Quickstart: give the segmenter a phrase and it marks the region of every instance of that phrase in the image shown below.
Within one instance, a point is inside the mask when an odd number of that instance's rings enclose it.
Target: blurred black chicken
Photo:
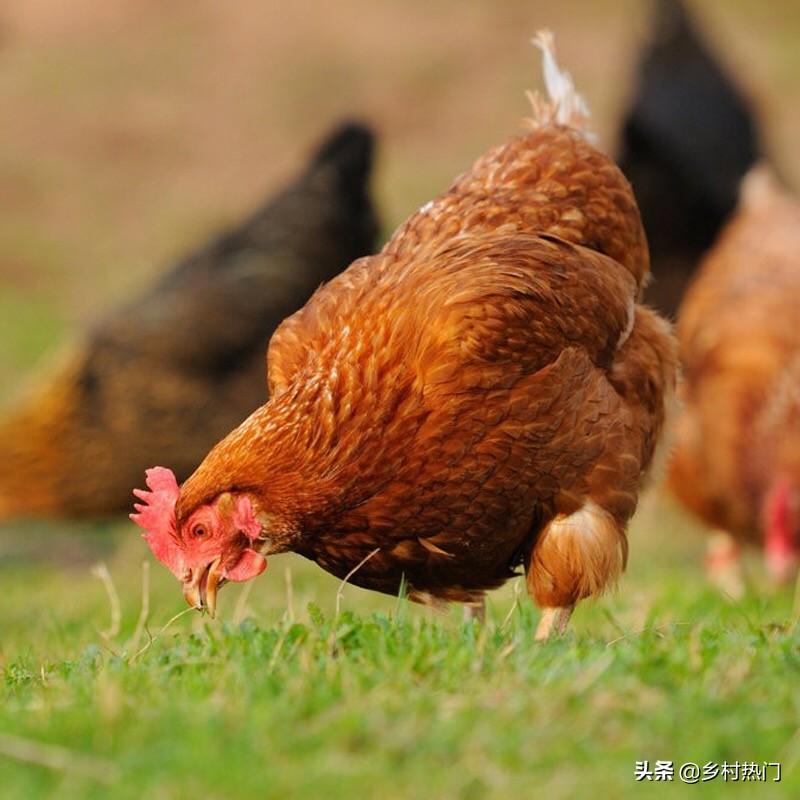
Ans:
[[[618,162],[633,186],[649,241],[654,279],[645,298],[663,313],[674,316],[685,287],[700,257],[710,246],[737,203],[741,179],[761,155],[756,126],[747,104],[708,50],[680,0],[657,0],[654,35],[640,63],[638,86],[624,122]]]
[[[0,518],[27,516],[73,517],[105,515],[128,508],[131,494],[144,469],[154,463],[174,464],[180,478],[189,475],[213,445],[266,400],[265,354],[269,337],[280,322],[304,304],[316,288],[357,258],[374,250],[378,222],[367,190],[373,151],[373,135],[363,126],[348,124],[336,130],[322,145],[298,179],[238,227],[211,241],[174,267],[150,289],[97,324],[74,349],[63,366],[0,423]]]

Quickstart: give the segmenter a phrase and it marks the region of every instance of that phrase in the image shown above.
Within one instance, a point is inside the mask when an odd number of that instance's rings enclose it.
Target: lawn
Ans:
[[[265,575],[249,586],[224,589],[219,618],[211,621],[184,607],[177,582],[159,565],[138,570],[147,551],[130,525],[85,534],[30,528],[21,546],[16,528],[2,532],[7,557],[0,573],[4,593],[0,664],[4,676],[0,709],[0,782],[7,797],[101,798],[344,797],[387,798],[581,797],[593,792],[610,797],[665,796],[682,790],[723,797],[738,788],[740,796],[796,797],[800,791],[799,699],[794,679],[800,669],[800,643],[791,590],[772,594],[760,586],[758,564],[751,564],[753,585],[744,602],[728,602],[706,587],[701,570],[702,538],[671,508],[651,496],[633,530],[633,558],[617,594],[581,606],[565,639],[537,645],[532,639],[537,617],[519,581],[491,598],[487,623],[463,622],[457,609],[442,617],[397,598],[382,598],[332,580],[312,565],[290,557],[272,559]],[[782,781],[742,786],[718,777],[691,790],[678,781],[642,786],[633,779],[636,760],[699,763],[782,762]],[[44,561],[36,555],[58,534],[62,553]]]
[[[219,618],[213,621],[185,608],[177,583],[148,553],[132,524],[19,523],[0,526],[0,798],[26,798],[434,798],[738,796],[799,797],[800,635],[792,587],[776,593],[764,587],[758,562],[751,564],[752,585],[743,602],[728,602],[707,587],[702,571],[703,534],[656,493],[646,498],[632,528],[630,568],[615,594],[581,606],[565,639],[535,645],[536,612],[518,579],[491,597],[486,624],[465,623],[458,608],[441,617],[407,603],[344,586],[300,558],[276,557],[259,580],[221,592]],[[481,152],[516,131],[528,108],[522,91],[538,84],[539,65],[527,38],[543,24],[556,30],[563,59],[590,103],[604,145],[613,149],[617,115],[626,100],[635,50],[646,29],[644,5],[633,0],[492,0],[390,3],[342,0],[327,11],[313,0],[194,0],[169,4],[122,0],[5,0],[0,9],[0,100],[6,112],[0,134],[0,400],[11,400],[82,326],[144,284],[175,255],[250,208],[291,174],[328,126],[348,115],[367,119],[381,137],[374,186],[387,231],[443,187]],[[796,144],[800,131],[800,12],[777,0],[696,0],[691,4],[762,115],[767,143],[786,178],[800,184]],[[680,782],[636,782],[635,763],[781,762],[783,781],[742,785],[718,777],[690,788]]]

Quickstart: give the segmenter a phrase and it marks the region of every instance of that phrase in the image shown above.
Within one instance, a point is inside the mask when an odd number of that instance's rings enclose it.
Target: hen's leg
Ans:
[[[574,609],[574,605],[563,607],[557,607],[543,608],[541,617],[536,631],[535,638],[536,641],[542,641],[553,637],[562,635],[566,630],[569,620]]]
[[[624,529],[612,515],[590,500],[581,509],[569,515],[559,515],[543,528],[532,551],[527,572],[527,585],[530,594],[543,611],[535,639],[542,640],[564,632],[575,604],[583,598],[599,594],[614,583],[624,569],[627,552],[627,542]]]
[[[463,606],[463,617],[464,621],[476,621],[481,624],[485,622],[486,611],[485,600],[481,599],[480,601],[471,603],[465,603]]]
[[[706,574],[711,584],[723,594],[735,600],[742,599],[745,590],[742,570],[741,553],[738,545],[731,535],[724,531],[717,531],[709,538],[706,554]]]

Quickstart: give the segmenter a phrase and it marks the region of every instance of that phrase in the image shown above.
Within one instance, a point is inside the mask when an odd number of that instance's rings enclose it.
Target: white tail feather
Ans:
[[[537,92],[527,92],[533,111],[533,125],[539,127],[554,124],[569,126],[581,132],[588,140],[593,141],[595,137],[590,127],[590,113],[587,105],[582,96],[576,91],[574,83],[569,73],[559,68],[555,54],[555,46],[553,34],[547,30],[540,30],[531,41],[542,53],[542,66],[547,99]]]

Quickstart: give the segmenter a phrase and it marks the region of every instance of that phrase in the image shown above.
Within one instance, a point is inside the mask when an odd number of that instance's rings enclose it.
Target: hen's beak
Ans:
[[[199,610],[206,610],[212,618],[215,617],[217,590],[222,578],[220,567],[222,557],[218,556],[214,561],[202,568],[192,569],[187,580],[183,584],[183,595],[189,605]]]

